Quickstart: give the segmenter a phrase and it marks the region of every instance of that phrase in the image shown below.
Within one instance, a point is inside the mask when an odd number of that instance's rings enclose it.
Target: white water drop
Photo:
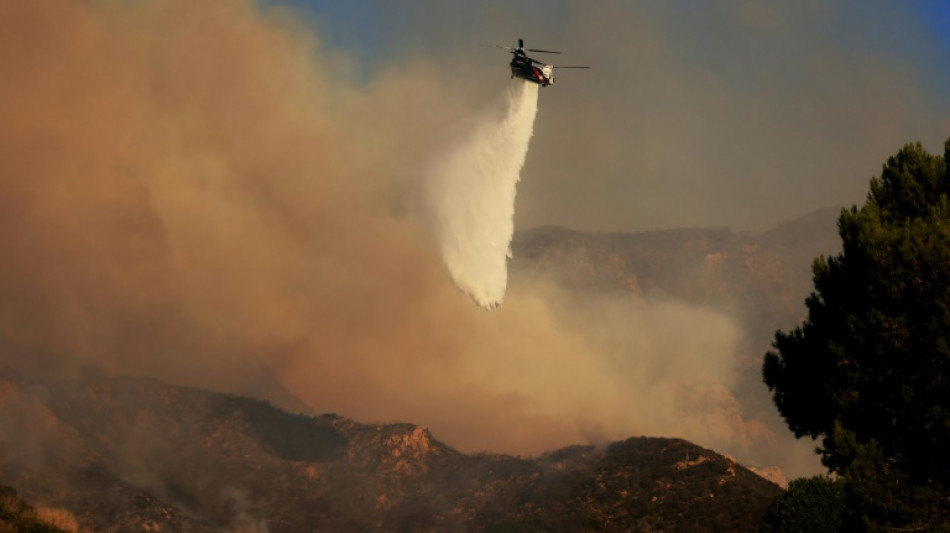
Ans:
[[[434,166],[428,180],[427,204],[442,259],[456,285],[482,307],[492,310],[502,304],[507,287],[507,260],[511,254],[510,245],[514,229],[514,210],[516,187],[527,153],[537,111],[539,85],[515,79],[508,92],[507,111],[498,118],[484,118],[464,141],[451,149]]]

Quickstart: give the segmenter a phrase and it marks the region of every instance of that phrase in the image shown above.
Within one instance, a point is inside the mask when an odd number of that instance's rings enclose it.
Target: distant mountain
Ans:
[[[798,320],[804,309],[803,302],[810,289],[810,266],[816,256],[838,253],[840,246],[835,221],[841,209],[829,208],[816,211],[757,235],[736,233],[726,228],[690,228],[632,233],[586,233],[558,227],[547,227],[518,232],[513,241],[513,276],[548,273],[566,287],[582,291],[592,290],[628,295],[635,298],[651,295],[676,298],[689,302],[732,309],[747,322],[750,330],[767,330],[769,335],[778,327],[786,327]]]
[[[534,458],[463,454],[436,440],[425,429],[409,424],[363,425],[332,414],[314,417],[289,414],[261,401],[164,384],[155,380],[94,378],[54,382],[29,380],[7,370],[0,373],[0,484],[14,486],[29,503],[67,511],[80,527],[98,531],[243,531],[247,532],[384,531],[750,531],[779,488],[719,454],[678,439],[635,438],[601,447],[572,446]]]
[[[837,220],[841,212],[841,207],[832,207],[819,210],[779,225],[774,228],[756,236],[756,240],[764,247],[774,251],[778,254],[783,265],[786,265],[786,271],[793,283],[811,286],[811,264],[818,255],[830,256],[841,252],[841,241],[837,231]]]

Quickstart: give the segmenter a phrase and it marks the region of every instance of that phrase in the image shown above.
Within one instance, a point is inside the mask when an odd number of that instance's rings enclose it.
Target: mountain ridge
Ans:
[[[727,458],[683,440],[639,437],[600,446],[572,446],[530,458],[493,454],[462,454],[438,440],[426,429],[412,424],[361,424],[336,415],[292,415],[260,400],[171,385],[147,378],[102,378],[65,382],[25,379],[9,371],[0,373],[0,414],[6,435],[17,435],[42,456],[18,459],[9,440],[0,441],[0,483],[14,487],[27,501],[70,511],[81,528],[102,531],[160,530],[187,531],[474,531],[567,529],[628,530],[752,530],[757,515],[781,489]]]

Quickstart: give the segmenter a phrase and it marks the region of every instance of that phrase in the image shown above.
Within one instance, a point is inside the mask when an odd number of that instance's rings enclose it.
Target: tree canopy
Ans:
[[[808,312],[805,322],[791,332],[776,332],[773,349],[764,356],[763,376],[777,407],[796,436],[819,439],[823,464],[847,481],[851,506],[859,506],[866,525],[883,524],[904,525],[934,518],[932,514],[921,518],[921,510],[949,508],[948,491],[950,487],[950,140],[946,141],[943,158],[927,153],[919,143],[907,145],[887,161],[879,178],[872,178],[866,204],[842,211],[838,224],[843,250],[835,257],[815,259],[813,269],[815,290],[806,301]]]
[[[836,533],[844,527],[842,514],[844,497],[841,482],[822,476],[809,478],[800,478],[792,481],[784,493],[775,498],[765,512],[758,529],[759,533],[790,533],[794,532],[823,533]]]

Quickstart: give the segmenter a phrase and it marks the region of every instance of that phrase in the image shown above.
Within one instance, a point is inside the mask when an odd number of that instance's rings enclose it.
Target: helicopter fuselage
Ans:
[[[554,83],[553,70],[553,66],[541,63],[525,55],[521,50],[514,52],[510,65],[512,77],[517,77],[543,86],[547,86]]]

